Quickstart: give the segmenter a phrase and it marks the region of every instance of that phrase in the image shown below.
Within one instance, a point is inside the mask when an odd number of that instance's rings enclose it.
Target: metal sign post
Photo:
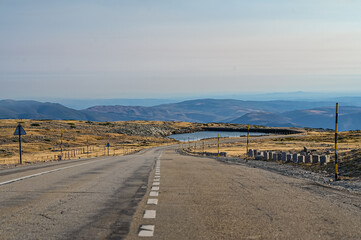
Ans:
[[[109,155],[109,150],[110,146],[109,141],[106,145],[107,149],[108,157]]]
[[[61,160],[63,160],[63,130],[61,130]]]
[[[87,143],[86,141],[87,146],[86,147],[87,151],[86,149],[87,158],[88,158],[89,150],[88,151],[89,145],[89,141],[87,137]]]
[[[26,135],[26,133],[24,129],[23,128],[20,123],[19,123],[14,133],[15,137],[17,134],[19,137],[19,150],[20,160],[20,164],[22,164],[22,154],[21,139],[21,135]]]
[[[205,153],[205,142],[203,140],[203,156]]]

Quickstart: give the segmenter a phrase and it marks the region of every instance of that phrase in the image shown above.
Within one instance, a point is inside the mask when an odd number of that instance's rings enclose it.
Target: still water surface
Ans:
[[[214,138],[218,137],[218,133],[220,137],[234,137],[247,136],[247,132],[240,132],[234,131],[236,132],[224,131],[201,131],[199,132],[181,134],[177,134],[171,135],[168,137],[183,142],[190,140],[188,141],[196,141],[209,138]],[[263,133],[250,133],[250,137],[251,136],[270,135],[269,134]]]

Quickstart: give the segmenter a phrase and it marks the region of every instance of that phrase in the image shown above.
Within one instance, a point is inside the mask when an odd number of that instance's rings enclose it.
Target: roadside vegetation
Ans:
[[[63,159],[68,159],[103,156],[109,154],[105,147],[108,141],[110,145],[109,152],[110,155],[122,155],[131,153],[146,148],[174,143],[177,141],[165,137],[171,134],[193,132],[199,130],[203,127],[217,127],[230,126],[230,124],[219,124],[213,123],[205,124],[182,122],[140,121],[98,122],[86,121],[64,120],[0,120],[0,165],[9,164],[17,164],[19,161],[19,153],[18,136],[13,136],[16,126],[20,123],[28,134],[22,137],[23,163],[30,163],[40,161],[49,161],[59,159],[61,144],[61,132],[63,132]]]
[[[249,147],[251,149],[257,149],[261,151],[269,150],[272,151],[282,151],[294,153],[298,153],[307,148],[307,149],[317,153],[328,154],[331,156],[331,162],[324,166],[320,166],[319,164],[297,164],[310,171],[327,173],[332,175],[334,172],[334,149],[335,145],[334,132],[321,130],[307,129],[307,133],[293,137],[281,137],[273,139],[263,139],[259,137],[251,137]],[[339,155],[339,172],[342,179],[346,179],[361,180],[361,131],[350,131],[339,133],[338,143]],[[242,138],[244,140],[230,143],[221,143],[219,151],[222,152],[226,152],[228,157],[246,158],[246,146],[245,137]],[[202,141],[182,145],[190,151],[196,153],[203,152],[203,145]],[[204,144],[204,152],[218,153],[218,148],[217,144]]]
[[[175,124],[157,129],[156,125],[161,127],[162,123],[152,122],[147,123],[143,122],[107,122],[103,123],[99,122],[80,121],[34,120],[0,120],[0,164],[16,164],[19,160],[19,153],[18,136],[13,135],[15,128],[20,122],[28,135],[22,136],[23,160],[26,163],[40,161],[48,161],[58,159],[61,147],[61,132],[63,132],[63,159],[90,157],[102,156],[109,153],[105,147],[108,142],[110,143],[109,155],[123,155],[146,148],[172,143],[172,140],[161,136],[166,132],[164,128],[181,128],[184,124]],[[124,131],[129,123],[133,129],[148,129],[148,136],[142,136],[135,131]]]

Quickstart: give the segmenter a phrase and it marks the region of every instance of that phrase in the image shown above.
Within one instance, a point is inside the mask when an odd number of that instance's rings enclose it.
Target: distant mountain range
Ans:
[[[206,122],[223,122],[282,127],[288,126],[322,128],[334,129],[334,123],[335,111],[334,102],[282,101],[245,101],[229,99],[201,99],[197,100],[193,100],[147,107],[143,106],[124,106],[120,105],[110,106],[95,106],[82,110],[75,110],[56,103],[45,103],[34,101],[26,101],[0,100],[0,119],[39,119],[70,120],[109,121],[146,120],[173,121]],[[353,106],[340,106],[340,131],[349,130],[361,129],[361,107]]]

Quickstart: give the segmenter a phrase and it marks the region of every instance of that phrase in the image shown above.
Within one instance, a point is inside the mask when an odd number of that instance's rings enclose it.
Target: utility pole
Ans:
[[[219,132],[218,134],[218,158],[220,154],[220,141]]]
[[[250,125],[248,125],[247,137],[247,141],[246,154],[246,162],[248,162],[249,156],[249,152],[248,154],[249,150],[249,137]]]
[[[338,121],[339,109],[339,105],[340,104],[336,103],[336,113],[335,130],[335,181],[339,180],[338,179]]]

